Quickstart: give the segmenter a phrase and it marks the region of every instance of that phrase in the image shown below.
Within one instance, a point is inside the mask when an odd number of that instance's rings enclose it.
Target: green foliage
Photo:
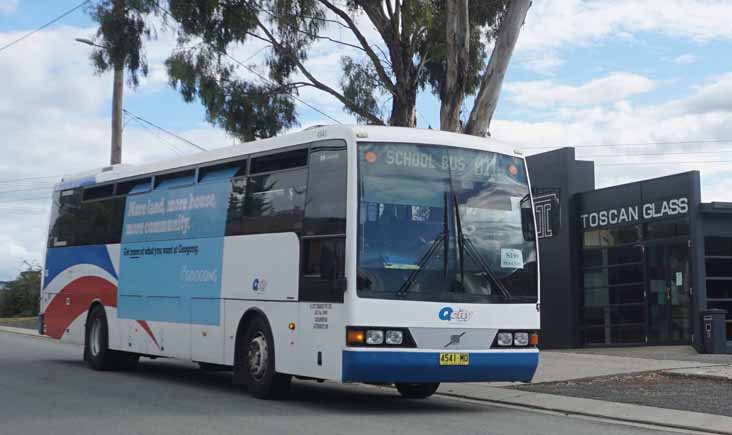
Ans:
[[[341,57],[341,65],[343,73],[341,80],[341,85],[344,97],[352,102],[352,107],[345,106],[344,108],[347,112],[356,116],[359,122],[368,122],[358,112],[367,112],[379,117],[383,116],[382,112],[377,102],[376,95],[384,95],[387,93],[383,83],[378,80],[378,76],[372,63],[365,60],[359,63],[348,56]]]
[[[0,317],[28,317],[38,315],[39,309],[39,304],[41,280],[41,267],[36,265],[27,264],[27,269],[21,272],[16,279],[7,283],[4,290],[0,290]]]
[[[138,74],[146,75],[148,68],[143,49],[143,40],[152,38],[151,14],[171,18],[178,24],[178,46],[166,62],[170,85],[179,91],[186,102],[199,101],[206,109],[207,120],[245,141],[272,136],[298,123],[292,96],[306,86],[328,93],[344,104],[345,111],[356,116],[359,122],[379,123],[388,121],[400,125],[413,125],[417,89],[427,89],[443,98],[446,86],[446,0],[401,0],[399,11],[393,10],[394,4],[383,0],[167,0],[167,6],[159,0],[98,0],[89,12],[99,24],[96,41],[105,47],[94,51],[92,58],[99,73],[123,64],[129,72],[130,83],[138,84]],[[306,62],[315,42],[325,40],[338,44],[352,45],[325,35],[328,26],[340,25],[341,32],[352,33],[343,40],[360,39],[359,31],[349,29],[357,18],[366,16],[381,38],[355,43],[363,48],[363,54],[342,57],[340,89],[332,88],[307,71]],[[470,96],[478,91],[489,53],[486,43],[495,37],[509,0],[470,0],[470,38],[469,69],[465,92]],[[229,56],[232,47],[265,42],[266,58],[261,73]],[[377,104],[385,98],[392,101],[390,114]],[[295,82],[294,76],[305,76],[304,81]],[[325,15],[328,10],[338,16]]]
[[[157,12],[157,0],[101,0],[93,4],[89,9],[89,14],[99,25],[96,35],[95,43],[100,46],[93,51],[91,55],[92,62],[98,72],[102,73],[114,69],[117,64],[127,69],[130,83],[135,86],[139,84],[139,74],[146,76],[148,72],[148,67],[143,46],[143,38],[150,40],[153,35],[153,30],[149,24],[148,16]]]
[[[172,55],[166,62],[170,85],[179,90],[185,102],[192,102],[197,98],[205,107],[208,121],[223,128],[244,141],[274,136],[282,129],[295,125],[295,107],[288,95],[289,88],[272,83],[258,84],[235,78],[233,68],[222,63],[220,55],[214,50],[204,46],[194,50],[180,51]]]

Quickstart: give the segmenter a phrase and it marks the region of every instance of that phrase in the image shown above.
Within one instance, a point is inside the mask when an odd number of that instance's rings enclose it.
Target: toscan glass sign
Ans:
[[[681,216],[688,213],[688,197],[680,197],[671,199],[650,201],[639,205],[633,205],[590,212],[580,214],[579,218],[583,229],[587,229],[626,224],[631,224],[639,222],[670,217]]]

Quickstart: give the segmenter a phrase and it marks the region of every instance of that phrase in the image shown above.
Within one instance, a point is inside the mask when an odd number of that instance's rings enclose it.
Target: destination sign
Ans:
[[[442,177],[449,171],[453,176],[475,178],[491,178],[496,177],[497,173],[513,177],[520,176],[522,164],[521,160],[508,156],[503,156],[488,152],[463,149],[452,149],[448,150],[444,147],[435,147],[429,150],[427,146],[405,145],[399,146],[388,145],[380,147],[371,147],[360,155],[367,165],[369,173],[374,175],[380,172],[406,174],[410,173],[424,175],[431,174]]]

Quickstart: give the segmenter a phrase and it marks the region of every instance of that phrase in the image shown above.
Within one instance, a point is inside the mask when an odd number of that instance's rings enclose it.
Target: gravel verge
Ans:
[[[715,380],[686,376],[670,375],[660,371],[621,375],[616,375],[569,381],[534,384],[512,387],[516,389],[535,392],[626,403],[728,416],[732,416],[732,382],[724,380]]]

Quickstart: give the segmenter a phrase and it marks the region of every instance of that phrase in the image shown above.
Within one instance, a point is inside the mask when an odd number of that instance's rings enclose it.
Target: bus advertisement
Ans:
[[[539,261],[530,185],[525,160],[488,139],[435,131],[387,127],[331,126],[192,155],[170,162],[141,166],[120,165],[62,179],[55,187],[41,293],[41,334],[84,346],[84,358],[94,370],[134,368],[140,357],[178,358],[199,363],[203,369],[232,369],[234,382],[245,386],[257,398],[285,397],[291,378],[393,384],[404,397],[423,398],[434,394],[440,382],[531,381],[538,363],[539,301]]]

